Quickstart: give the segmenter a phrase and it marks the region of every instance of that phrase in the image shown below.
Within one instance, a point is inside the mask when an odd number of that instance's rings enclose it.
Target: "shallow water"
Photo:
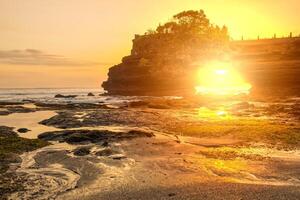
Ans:
[[[39,122],[45,119],[47,119],[57,114],[53,111],[36,111],[38,112],[24,113],[15,113],[8,115],[4,116],[0,116],[0,125],[16,128],[13,130],[17,130],[20,128],[26,128],[30,130],[32,130],[26,133],[19,133],[20,136],[26,138],[32,139],[37,138],[38,135],[44,132],[51,131],[55,131],[60,129],[58,129],[53,127],[45,126],[41,124],[39,124]]]

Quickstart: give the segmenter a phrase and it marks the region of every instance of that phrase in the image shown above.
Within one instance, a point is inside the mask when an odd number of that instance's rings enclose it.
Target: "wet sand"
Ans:
[[[300,161],[299,151],[283,151],[264,148],[241,148],[239,152],[247,152],[237,158],[208,157],[204,152],[210,151],[211,147],[206,147],[210,144],[203,141],[196,145],[188,144],[183,141],[179,143],[175,138],[156,133],[155,138],[141,138],[110,145],[123,153],[126,157],[120,160],[116,160],[111,157],[105,157],[94,155],[95,149],[103,149],[98,145],[93,145],[94,151],[87,156],[79,157],[73,156],[71,152],[77,146],[60,143],[23,155],[23,163],[18,171],[27,173],[29,177],[27,184],[31,189],[12,198],[23,197],[41,199],[53,198],[60,199],[170,199],[200,199],[205,198],[216,199],[297,199],[300,194],[300,172],[298,168]],[[222,141],[219,145],[216,141],[214,145],[224,149]],[[39,185],[34,185],[30,182],[38,181]]]

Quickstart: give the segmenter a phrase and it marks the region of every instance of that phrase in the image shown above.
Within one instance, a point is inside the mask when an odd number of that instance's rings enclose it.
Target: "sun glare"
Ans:
[[[212,62],[199,69],[197,76],[198,84],[195,88],[197,94],[218,95],[232,95],[245,94],[249,94],[251,87],[251,85],[244,80],[242,76],[238,71],[234,69],[231,63],[227,62]]]

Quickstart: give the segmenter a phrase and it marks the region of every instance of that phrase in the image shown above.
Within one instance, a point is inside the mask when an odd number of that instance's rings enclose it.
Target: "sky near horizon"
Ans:
[[[121,58],[129,54],[134,34],[142,34],[149,29],[154,28],[160,23],[164,23],[175,14],[184,10],[196,10],[203,9],[212,23],[220,25],[226,25],[229,29],[230,34],[233,39],[247,38],[270,37],[275,33],[279,36],[288,35],[290,31],[296,34],[300,34],[300,0],[294,0],[157,0],[0,0],[0,88],[57,87],[64,87],[95,88],[100,87],[102,81],[106,79],[106,75],[109,67],[120,62]]]

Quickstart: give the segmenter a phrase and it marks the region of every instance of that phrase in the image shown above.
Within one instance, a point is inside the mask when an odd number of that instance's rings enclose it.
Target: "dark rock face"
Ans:
[[[123,62],[110,68],[108,75],[109,77],[107,81],[103,82],[102,87],[111,95],[135,95],[148,96],[155,95],[153,96],[170,95],[179,95],[183,93],[191,93],[194,87],[189,82],[185,76],[180,76],[177,74],[172,75],[167,71],[163,72],[164,68],[173,67],[175,64],[170,63],[164,66],[159,65],[154,63],[149,66],[140,66],[140,60],[144,58],[134,58],[134,55],[126,59],[133,59],[129,63]],[[182,68],[184,66],[178,66],[178,69]],[[185,66],[189,65],[186,62]]]
[[[90,92],[90,94],[89,92],[87,96],[96,96],[94,94]]]

